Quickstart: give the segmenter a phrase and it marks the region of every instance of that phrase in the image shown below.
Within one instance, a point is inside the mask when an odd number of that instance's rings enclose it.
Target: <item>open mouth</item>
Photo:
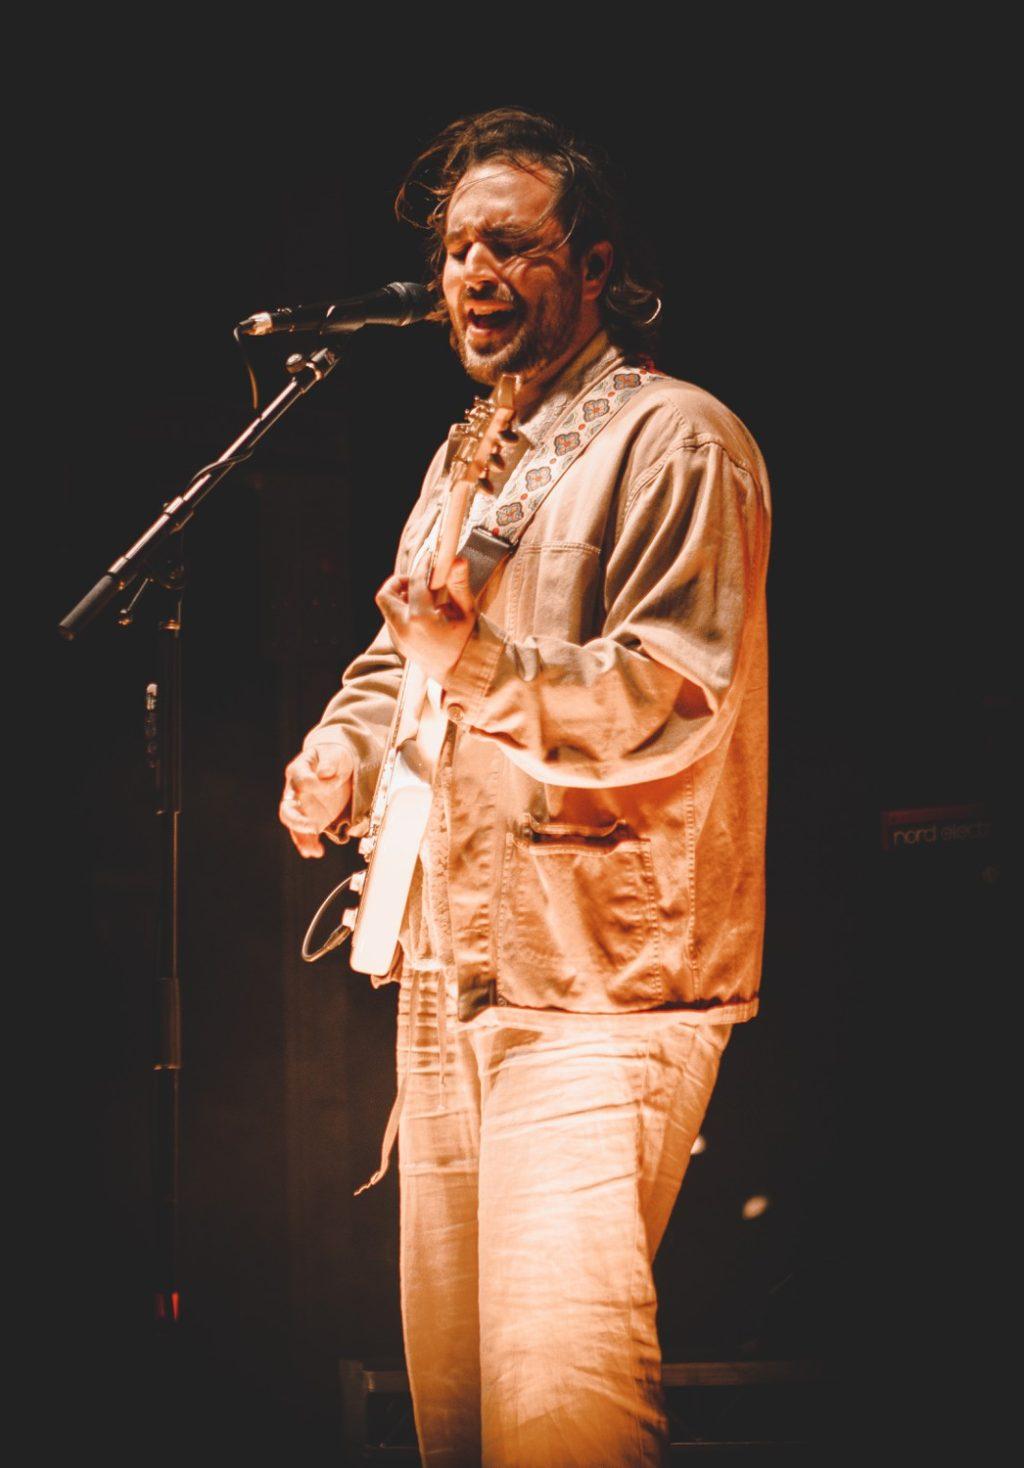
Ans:
[[[482,336],[500,333],[513,324],[517,316],[515,308],[510,306],[503,307],[472,307],[467,312],[467,322],[470,329]]]

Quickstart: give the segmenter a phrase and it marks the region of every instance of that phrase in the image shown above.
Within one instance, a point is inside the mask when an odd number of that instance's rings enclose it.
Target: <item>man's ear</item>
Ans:
[[[611,268],[613,256],[613,249],[610,241],[599,241],[590,246],[585,253],[583,264],[583,295],[585,300],[594,300],[601,294]]]

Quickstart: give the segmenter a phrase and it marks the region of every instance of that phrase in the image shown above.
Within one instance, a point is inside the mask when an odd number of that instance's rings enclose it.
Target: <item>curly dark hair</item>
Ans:
[[[503,159],[524,167],[541,166],[554,175],[561,185],[549,208],[558,218],[575,261],[593,244],[607,239],[613,246],[613,264],[600,301],[603,324],[614,344],[631,355],[649,356],[656,341],[661,307],[659,285],[640,245],[630,234],[619,205],[620,189],[611,162],[596,150],[584,144],[562,124],[546,116],[518,107],[502,107],[452,122],[413,161],[394,200],[397,217],[429,233],[427,252],[432,275],[430,284],[438,299],[432,318],[446,320],[441,291],[441,276],[445,259],[444,232],[449,202],[458,182],[468,169],[488,159]]]

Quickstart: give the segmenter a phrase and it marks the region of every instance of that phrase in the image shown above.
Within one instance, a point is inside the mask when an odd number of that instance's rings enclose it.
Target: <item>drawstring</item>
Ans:
[[[408,1029],[405,1051],[405,1065],[391,1109],[382,1141],[379,1167],[371,1177],[355,1191],[354,1196],[358,1196],[379,1182],[388,1170],[391,1155],[397,1136],[412,1065],[419,992],[420,970],[414,968],[410,987]],[[444,967],[438,966],[436,1000],[436,1021],[440,1068],[440,1110],[447,1110],[446,1079],[448,1056],[446,977]]]
[[[411,983],[405,1064],[403,1072],[387,1123],[382,1143],[379,1167],[369,1180],[355,1190],[354,1196],[358,1196],[380,1181],[387,1172],[391,1155],[397,1135],[411,1068],[420,972],[414,969]]]

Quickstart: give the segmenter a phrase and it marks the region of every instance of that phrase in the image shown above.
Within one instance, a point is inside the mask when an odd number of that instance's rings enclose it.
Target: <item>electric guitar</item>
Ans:
[[[440,707],[440,689],[412,660],[407,660],[375,789],[367,832],[358,847],[367,864],[336,887],[317,911],[303,940],[302,957],[311,963],[352,936],[350,963],[356,971],[376,976],[386,975],[393,965],[410,888],[431,805],[433,782],[449,722]],[[477,487],[489,488],[487,470],[496,463],[506,462],[516,437],[513,427],[516,378],[503,374],[490,399],[476,399],[464,419],[449,435],[440,512],[428,554],[427,583],[432,592],[443,589],[462,540],[467,514]],[[311,938],[328,908],[345,891],[359,895],[358,905],[343,909],[338,924],[320,948],[310,951]]]

